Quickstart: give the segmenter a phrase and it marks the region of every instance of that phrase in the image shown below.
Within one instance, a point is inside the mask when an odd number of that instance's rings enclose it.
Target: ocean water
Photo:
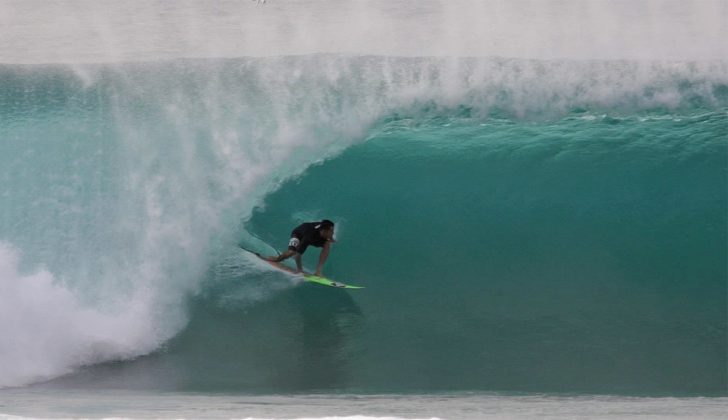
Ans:
[[[251,2],[98,2],[80,1],[0,1],[0,192],[0,413],[29,417],[229,417],[286,418],[348,416],[414,418],[716,416],[728,406],[728,57],[727,8],[724,2],[509,2],[285,1]],[[323,272],[334,279],[367,287],[349,292],[302,283],[242,252],[239,245],[272,253],[285,248],[290,230],[299,223],[323,218],[335,220],[337,242]],[[319,252],[310,248],[304,265],[314,268]]]

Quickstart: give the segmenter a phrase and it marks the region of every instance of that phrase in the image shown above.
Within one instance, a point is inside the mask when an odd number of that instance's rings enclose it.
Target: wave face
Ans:
[[[498,21],[487,6],[455,7],[449,2],[427,1],[418,10],[399,2],[347,3],[330,9],[315,1],[259,9],[259,23],[237,1],[202,9],[190,1],[171,14],[163,2],[98,8],[93,1],[33,8],[33,2],[6,3],[0,16],[8,35],[0,54],[0,221],[0,387],[23,386],[70,374],[48,385],[283,392],[339,389],[367,392],[476,389],[501,391],[720,394],[726,387],[726,200],[728,69],[719,35],[695,44],[696,27],[720,35],[726,10],[720,1],[690,7],[667,3],[635,43],[597,31],[581,36],[578,24],[560,35],[546,29],[564,23],[530,3],[494,2],[499,16],[530,17],[513,25],[466,25],[476,13]],[[322,217],[337,220],[339,241],[326,271],[332,277],[368,287],[356,294],[303,286],[241,254],[237,244],[282,246],[295,223]],[[624,17],[623,37],[646,9],[621,3],[609,12],[596,2],[558,15],[606,29],[611,18]],[[379,22],[374,39],[355,29],[371,21]],[[237,23],[245,22],[242,39],[233,43]]]
[[[299,381],[318,380],[325,385],[361,386],[367,389],[482,389],[537,392],[652,393],[724,393],[726,373],[716,368],[726,363],[726,158],[726,118],[723,113],[676,117],[570,117],[544,123],[515,123],[511,120],[481,122],[470,118],[395,119],[386,123],[364,144],[353,147],[335,159],[310,169],[297,183],[288,184],[270,196],[251,221],[253,231],[283,248],[287,228],[305,219],[329,217],[341,222],[339,240],[328,271],[335,277],[367,285],[364,292],[352,295],[351,309],[327,319],[316,300],[301,296],[301,307],[290,318],[303,318],[299,341],[291,347],[311,356],[302,363]],[[333,379],[323,376],[330,373],[332,362],[340,376]],[[260,321],[273,330],[282,325]],[[316,253],[308,261],[315,267]]]

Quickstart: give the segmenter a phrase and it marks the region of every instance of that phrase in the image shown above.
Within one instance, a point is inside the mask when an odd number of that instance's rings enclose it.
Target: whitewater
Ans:
[[[238,417],[236,397],[250,418],[288,418],[344,415],[457,418],[656,414],[661,402],[672,406],[660,415],[714,417],[726,405],[728,237],[728,7],[725,2],[619,1],[316,1],[126,2],[1,0],[0,13],[0,413],[37,417],[60,416],[145,417],[169,397],[180,406],[165,417],[195,417],[192,404],[208,407],[209,417]],[[367,289],[350,293],[302,284],[241,253],[239,245],[282,250],[295,224],[325,218],[337,221],[337,242],[324,272]],[[110,409],[131,400],[147,401],[139,412]],[[109,410],[88,410],[89,399],[104,401]],[[309,249],[305,265],[314,266],[319,253]],[[532,404],[533,412],[519,412],[519,404]],[[281,410],[256,410],[267,403]]]

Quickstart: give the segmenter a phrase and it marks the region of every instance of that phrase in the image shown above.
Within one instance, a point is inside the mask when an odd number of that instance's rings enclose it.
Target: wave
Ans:
[[[564,119],[595,118],[614,123],[625,120],[689,117],[723,124],[728,98],[726,62],[541,61],[494,58],[403,58],[371,56],[312,55],[279,57],[173,61],[103,65],[0,66],[0,176],[3,180],[0,229],[3,296],[0,329],[7,338],[0,350],[0,386],[20,385],[60,375],[83,366],[109,360],[131,359],[154,351],[180,332],[190,320],[188,298],[209,293],[210,267],[216,267],[247,229],[245,224],[268,195],[310,169],[379,134],[462,120],[528,130],[529,124],[547,124]],[[446,149],[458,139],[438,134],[431,139]],[[266,297],[276,293],[263,287],[255,290]],[[28,350],[53,341],[48,350]],[[722,143],[708,142],[714,150],[720,150]],[[663,147],[680,147],[675,139]],[[548,144],[548,136],[534,144]],[[317,214],[315,208],[300,217]]]

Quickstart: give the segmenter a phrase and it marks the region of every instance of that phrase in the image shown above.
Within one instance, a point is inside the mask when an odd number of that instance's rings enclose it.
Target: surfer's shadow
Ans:
[[[353,360],[354,342],[360,333],[363,322],[363,313],[358,305],[348,293],[342,291],[338,292],[329,288],[305,284],[286,292],[296,310],[298,316],[295,341],[297,348],[291,350],[298,352],[297,372],[289,372],[288,380],[296,378],[292,385],[301,388],[336,388],[346,386],[349,376],[348,364]]]

